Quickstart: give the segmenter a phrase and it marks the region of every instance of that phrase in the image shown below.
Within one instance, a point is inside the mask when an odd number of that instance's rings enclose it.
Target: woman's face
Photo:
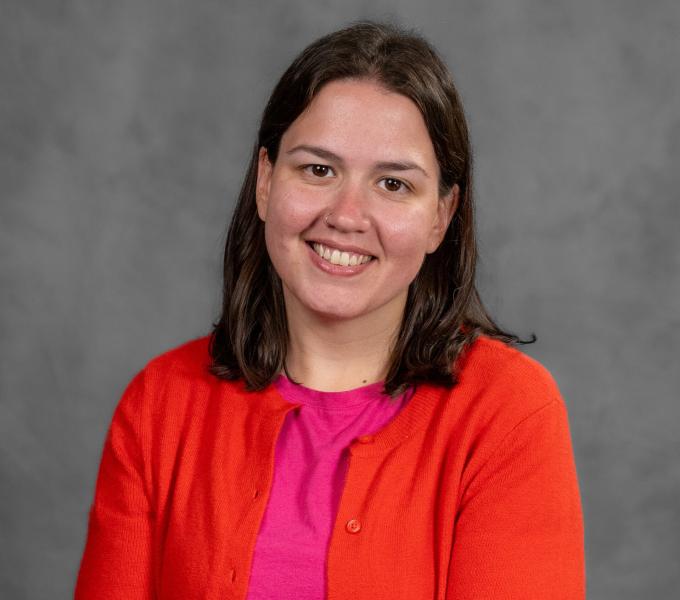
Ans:
[[[416,105],[405,96],[391,92],[370,80],[336,80],[325,85],[283,135],[276,164],[271,164],[264,148],[260,148],[257,191],[257,207],[260,218],[264,221],[266,245],[272,262],[283,283],[287,310],[337,320],[368,317],[377,321],[401,319],[409,285],[416,276],[427,253],[433,252],[441,241],[457,204],[458,186],[444,198],[438,195],[439,168],[424,120]]]

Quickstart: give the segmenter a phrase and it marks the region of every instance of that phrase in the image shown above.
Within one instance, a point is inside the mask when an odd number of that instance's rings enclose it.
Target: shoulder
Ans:
[[[134,376],[127,386],[124,396],[137,397],[139,402],[148,406],[159,403],[164,403],[171,399],[176,403],[181,398],[191,397],[197,399],[208,394],[213,385],[231,385],[231,382],[225,382],[209,372],[211,361],[209,350],[210,336],[206,335],[183,342],[150,358]]]
[[[519,350],[500,341],[483,336],[477,339],[466,352],[459,365],[459,382],[454,388],[449,403],[458,409],[458,435],[454,441],[457,452],[461,450],[465,456],[464,480],[462,487],[468,496],[486,485],[490,477],[510,478],[510,472],[529,473],[534,477],[541,471],[554,479],[558,470],[562,473],[573,473],[573,462],[567,408],[553,376],[543,364]]]
[[[531,385],[546,386],[551,389],[556,386],[555,380],[547,368],[537,360],[514,347],[497,339],[491,338],[485,335],[480,335],[463,354],[457,366],[460,378],[474,379],[481,383],[500,379],[514,380],[520,385]]]
[[[553,403],[562,404],[564,403],[556,381],[548,369],[538,361],[519,350],[499,340],[484,336],[479,336],[464,353],[456,366],[459,387],[461,395],[469,400],[471,410],[485,414],[487,418],[499,418],[510,426],[517,423]]]
[[[189,340],[166,350],[149,359],[128,383],[118,403],[114,416],[114,423],[119,424],[129,422],[142,433],[147,445],[158,443],[173,444],[186,432],[207,421],[212,422],[217,415],[246,413],[254,407],[261,394],[250,394],[244,390],[242,381],[228,381],[220,378],[210,372],[211,358],[209,350],[210,335]]]
[[[166,350],[152,358],[147,362],[143,369],[149,376],[204,378],[207,375],[210,362],[209,348],[210,336],[206,335],[183,342],[176,346]]]

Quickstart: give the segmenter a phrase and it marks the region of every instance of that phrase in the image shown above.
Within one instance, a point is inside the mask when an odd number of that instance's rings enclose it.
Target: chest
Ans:
[[[165,437],[165,447],[157,456],[155,472],[158,494],[154,541],[156,562],[154,567],[161,598],[245,598],[258,535],[273,486],[276,446],[288,409],[277,412],[194,416],[191,424]],[[451,550],[462,461],[425,429],[387,452],[357,441],[347,447],[345,474],[332,523],[327,552],[327,598],[442,598]]]

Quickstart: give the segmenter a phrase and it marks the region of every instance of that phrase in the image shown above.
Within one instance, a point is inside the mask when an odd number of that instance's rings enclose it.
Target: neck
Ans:
[[[299,306],[286,302],[289,334],[289,345],[286,362],[287,371],[294,381],[310,388],[322,391],[344,391],[384,380],[393,343],[401,324],[402,311],[394,311],[389,315],[381,315],[380,319],[371,314],[352,319],[332,319],[302,310]]]

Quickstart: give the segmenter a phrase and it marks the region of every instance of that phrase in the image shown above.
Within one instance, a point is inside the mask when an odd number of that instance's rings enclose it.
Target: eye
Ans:
[[[384,189],[390,192],[405,192],[409,191],[409,187],[406,183],[401,180],[394,178],[388,177],[381,180],[384,184]]]
[[[324,178],[333,172],[331,168],[327,165],[317,164],[311,164],[302,166],[302,170],[306,173],[313,175],[319,178]]]

